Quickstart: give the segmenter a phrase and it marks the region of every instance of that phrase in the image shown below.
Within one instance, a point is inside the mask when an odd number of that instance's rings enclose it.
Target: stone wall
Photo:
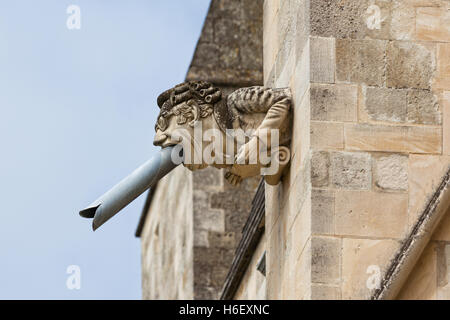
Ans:
[[[267,254],[266,268],[267,294],[267,299],[306,299],[310,297],[310,287],[311,235],[310,213],[311,209],[310,164],[310,93],[310,75],[309,0],[291,0],[275,1],[270,0],[264,2],[264,82],[267,87],[291,87],[294,102],[293,113],[293,134],[291,146],[292,155],[290,169],[285,173],[281,183],[277,186],[266,186],[266,227],[265,225]]]
[[[266,0],[264,4],[264,85],[275,87],[290,86],[294,93],[293,132],[291,167],[278,187],[266,187],[267,297],[271,299],[369,299],[376,288],[369,283],[376,272],[382,277],[402,242],[411,230],[428,199],[449,164],[450,136],[450,99],[449,0],[408,0],[400,1],[356,0],[352,1],[332,0],[290,1]]]
[[[160,180],[153,196],[147,217],[141,233],[142,286],[143,299],[193,299],[194,294],[193,251],[194,236],[193,231],[193,182],[192,173],[180,165],[167,176]]]
[[[434,166],[436,162],[449,163],[443,156],[450,144],[443,136],[443,126],[449,126],[446,90],[450,90],[448,83],[450,56],[445,54],[450,38],[444,31],[450,3],[446,1],[365,1],[311,0],[311,58],[311,109],[312,185],[312,213],[313,239],[312,288],[320,287],[320,296],[347,299],[365,299],[371,296],[373,289],[367,282],[373,271],[384,273],[400,244],[412,228],[429,195],[440,179],[443,171]],[[424,171],[440,171],[427,176]]]

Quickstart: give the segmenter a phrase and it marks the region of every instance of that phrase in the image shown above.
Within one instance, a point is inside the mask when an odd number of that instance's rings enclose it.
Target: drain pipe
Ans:
[[[79,212],[80,216],[87,218],[93,218],[93,229],[94,231],[115,215],[122,209],[134,200],[146,190],[152,187],[163,177],[177,166],[172,160],[172,151],[178,149],[173,147],[167,147],[162,149],[152,158],[142,165],[99,198],[92,203],[87,207]]]

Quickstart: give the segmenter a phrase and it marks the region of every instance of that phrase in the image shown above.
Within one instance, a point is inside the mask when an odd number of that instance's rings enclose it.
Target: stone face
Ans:
[[[328,121],[356,121],[357,115],[357,86],[349,85],[343,85],[311,84],[311,120]]]
[[[335,223],[334,222],[334,208],[335,204],[334,199],[334,194],[332,191],[324,190],[317,190],[313,189],[311,197],[312,206],[311,217],[311,228],[313,234],[334,234]]]
[[[328,38],[310,37],[310,62],[311,82],[330,83],[335,83],[335,71],[336,67],[335,56],[335,38]]]
[[[371,185],[371,159],[370,154],[364,153],[334,152],[331,155],[331,182],[334,187],[348,189],[370,189]]]
[[[417,38],[421,40],[436,41],[443,41],[450,42],[450,12],[440,7],[421,7],[417,8],[416,27]]]
[[[437,127],[419,127],[370,125],[350,124],[344,124],[344,131],[346,148],[352,150],[396,152],[427,153],[441,153],[442,147],[442,135],[441,128]]]
[[[312,153],[311,164],[311,182],[313,187],[321,187],[328,186],[329,182],[329,173],[330,163],[329,152],[324,152],[316,151]]]
[[[395,193],[379,193],[371,191],[359,191],[342,190],[336,191],[335,198],[335,214],[336,234],[347,236],[366,237],[378,237],[402,239],[407,229],[408,213],[408,198],[407,194]]]
[[[311,261],[311,278],[312,282],[335,284],[339,283],[340,279],[341,245],[341,241],[339,238],[327,237],[318,237],[314,236],[311,240],[311,254],[312,256]]]
[[[398,41],[389,42],[387,49],[387,60],[386,81],[388,87],[399,88],[408,88],[429,89],[431,84],[431,80],[435,71],[435,58],[432,51],[424,45],[412,42]]]
[[[337,80],[342,82],[363,83],[372,86],[381,86],[384,82],[386,41],[376,40],[358,40],[340,39],[336,41],[336,74]]]
[[[311,135],[311,144],[312,148],[319,149],[343,149],[344,145],[343,124],[341,123],[320,122],[312,121],[310,125]]]
[[[435,94],[427,90],[412,90],[408,92],[407,101],[407,116],[408,122],[419,124],[437,125],[441,124],[441,113],[438,100]]]
[[[407,91],[394,89],[371,87],[367,87],[365,90],[365,109],[368,115],[369,119],[379,121],[401,122],[405,122],[407,113],[406,99]]]
[[[382,156],[376,159],[375,164],[375,184],[380,188],[384,190],[407,190],[408,186],[408,157],[401,155],[391,155],[389,156]]]

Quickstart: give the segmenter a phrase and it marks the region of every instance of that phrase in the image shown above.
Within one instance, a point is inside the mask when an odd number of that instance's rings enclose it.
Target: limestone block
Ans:
[[[449,91],[450,89],[450,44],[438,44],[437,53],[438,60],[437,65],[437,74],[433,86],[434,89],[446,90]]]
[[[385,88],[371,87],[366,87],[363,89],[364,101],[364,111],[367,115],[367,119],[378,121],[405,122],[407,113],[406,97],[407,93],[405,90],[401,90]]]
[[[311,120],[326,121],[356,121],[357,117],[357,91],[358,89],[356,85],[334,84],[336,85],[320,84],[311,84]]]
[[[450,164],[450,157],[446,156],[417,155],[411,154],[409,158],[409,225],[410,227],[415,223],[422,212],[430,196],[441,182],[443,176],[448,169]],[[423,178],[427,176],[427,180]]]
[[[396,238],[401,239],[407,230],[408,210],[408,195],[400,193],[381,193],[370,191],[360,191],[340,190],[335,192],[335,206],[336,234],[363,237],[373,237]]]
[[[450,155],[450,91],[446,92],[444,92],[443,97],[443,154],[448,155]]]
[[[311,269],[312,255],[312,251],[311,238],[310,238],[304,248],[300,256],[297,260],[294,266],[294,277],[288,281],[293,282],[295,289],[295,293],[292,299],[307,300],[311,298],[311,280],[312,274]]]
[[[392,240],[350,239],[344,238],[342,252],[342,299],[368,299],[377,287],[382,276],[389,266],[394,254],[400,246],[399,242]]]
[[[315,149],[344,149],[344,127],[342,123],[325,122],[311,121],[310,125],[311,137],[311,147]]]
[[[440,300],[450,300],[450,244],[441,242],[436,244],[436,258],[437,266],[436,270],[437,274],[437,287],[436,298]]]
[[[432,236],[432,239],[438,241],[445,241],[450,242],[450,215],[448,211],[442,218]]]
[[[442,147],[442,132],[440,127],[424,127],[394,126],[355,124],[344,124],[344,132],[346,148],[350,150],[380,151],[393,152],[428,153],[441,153]]]
[[[439,7],[421,7],[417,8],[416,25],[416,36],[419,40],[440,41],[450,42],[450,11],[445,8]]]
[[[335,226],[335,216],[334,218],[335,201],[334,192],[329,190],[324,190],[312,189],[311,201],[312,205],[311,214],[311,230],[313,234],[334,234]]]
[[[200,190],[194,190],[194,221],[195,229],[223,232],[225,231],[225,215],[223,210],[217,209],[211,209],[209,206],[209,195],[207,192]]]
[[[329,153],[324,151],[314,151],[312,155],[311,162],[311,182],[313,187],[325,187],[329,185],[329,176],[330,160]]]
[[[336,76],[337,80],[342,82],[363,83],[372,86],[382,86],[384,82],[386,41],[378,40],[360,40],[338,39],[336,42]]]
[[[331,284],[339,284],[341,277],[340,267],[341,263],[341,239],[332,237],[323,237],[313,236],[311,239],[311,281],[313,282]]]
[[[436,299],[437,273],[436,275],[437,268],[436,245],[434,242],[430,242],[427,246],[405,282],[404,286],[399,293],[396,299],[403,300],[411,300]]]
[[[296,32],[295,44],[296,60],[297,60],[302,56],[302,52],[308,49],[306,45],[310,36],[310,0],[295,0],[297,13],[296,24],[295,28]]]
[[[335,38],[330,38],[310,37],[310,62],[311,82],[330,83],[335,83],[335,71],[336,67],[335,54]]]
[[[436,68],[436,59],[432,49],[422,44],[413,42],[397,41],[392,41],[387,47],[387,59],[386,82],[388,87],[399,88],[408,88],[429,89],[430,87],[432,78]]]
[[[395,154],[393,155],[378,155],[375,157],[375,183],[378,188],[385,190],[404,191],[408,189],[408,156]]]
[[[331,182],[334,187],[346,189],[371,189],[371,178],[372,174],[371,169],[371,158],[370,154],[364,153],[338,152],[333,152],[331,155]]]
[[[319,284],[313,284],[311,288],[311,300],[340,300],[341,298],[341,290],[339,286],[334,286]]]
[[[408,122],[418,124],[438,125],[441,124],[441,112],[437,96],[433,92],[426,90],[412,90],[408,91],[407,100],[407,118]]]
[[[311,34],[315,36],[342,38],[360,38],[364,37],[366,28],[363,17],[368,7],[368,0],[351,1],[329,0],[311,0]]]

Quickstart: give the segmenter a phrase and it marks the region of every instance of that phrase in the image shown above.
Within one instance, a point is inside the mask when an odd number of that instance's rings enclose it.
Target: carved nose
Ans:
[[[156,134],[155,138],[154,139],[153,144],[156,146],[162,146],[162,145],[167,138],[168,138],[166,134]]]

